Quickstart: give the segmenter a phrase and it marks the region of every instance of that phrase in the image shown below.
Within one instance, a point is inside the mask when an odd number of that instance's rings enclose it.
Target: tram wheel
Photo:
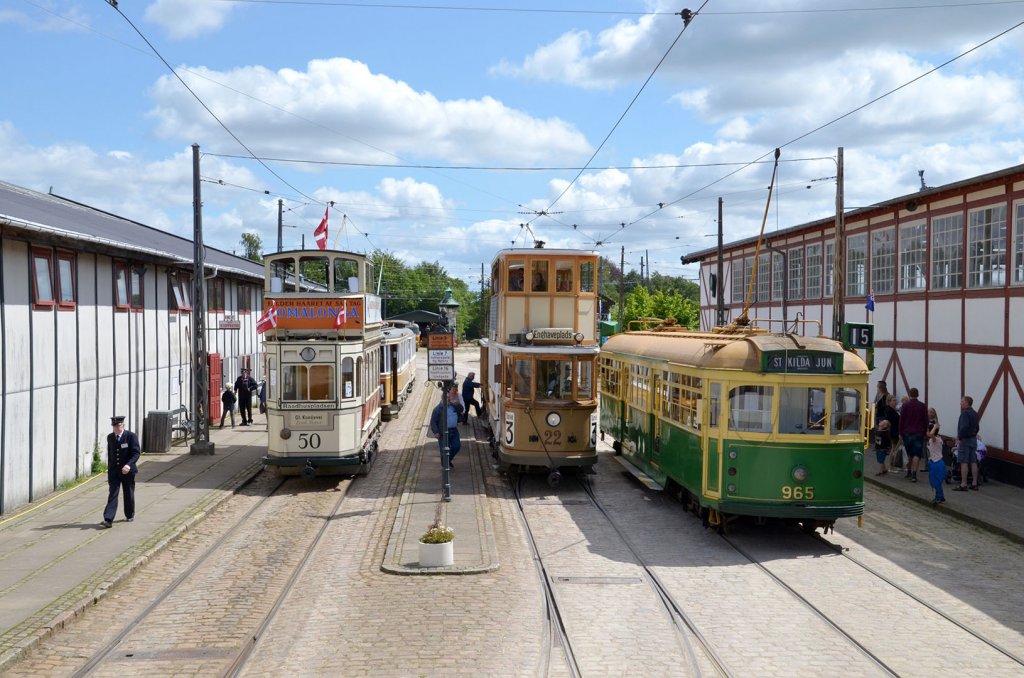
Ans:
[[[553,469],[549,474],[547,478],[547,482],[549,487],[553,489],[558,487],[560,485],[562,477],[561,473],[557,469]]]

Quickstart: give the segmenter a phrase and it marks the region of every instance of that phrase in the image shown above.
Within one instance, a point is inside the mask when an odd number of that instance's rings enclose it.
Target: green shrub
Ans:
[[[420,542],[430,544],[435,544],[451,542],[454,538],[454,532],[451,528],[441,525],[437,520],[428,527],[426,532],[420,538]]]
[[[107,471],[107,465],[100,455],[100,447],[98,442],[94,445],[94,449],[92,455],[92,464],[91,473],[94,475]]]

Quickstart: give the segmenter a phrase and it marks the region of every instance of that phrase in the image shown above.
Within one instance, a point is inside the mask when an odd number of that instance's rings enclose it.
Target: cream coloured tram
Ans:
[[[391,320],[382,330],[383,337],[380,350],[380,393],[382,405],[382,416],[385,422],[397,416],[413,387],[415,380],[418,336],[408,326],[390,326]]]
[[[488,338],[481,342],[481,382],[492,433],[492,446],[500,467],[513,472],[547,468],[549,485],[558,485],[563,467],[591,469],[597,462],[596,364],[598,356],[597,327],[598,303],[596,292],[598,253],[593,251],[536,248],[501,250],[492,263],[492,296]]]
[[[358,474],[367,472],[377,451],[381,414],[379,380],[382,336],[380,298],[371,293],[374,267],[363,255],[331,250],[301,250],[272,254],[265,257],[264,340],[268,392],[267,397],[268,449],[262,463],[282,475]]]

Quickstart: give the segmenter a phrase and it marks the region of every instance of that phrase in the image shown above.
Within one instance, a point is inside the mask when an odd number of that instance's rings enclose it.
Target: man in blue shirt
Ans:
[[[459,398],[458,390],[454,388],[447,391],[446,401],[443,405],[439,403],[432,412],[430,425],[432,434],[438,439],[440,453],[443,461],[444,443],[442,436],[443,429],[447,428],[447,433],[449,452],[449,469],[454,467],[452,461],[461,448],[461,440],[457,426],[464,409]]]
[[[954,490],[959,491],[967,491],[968,469],[972,473],[973,483],[969,489],[978,490],[978,459],[977,452],[978,444],[977,437],[980,427],[978,414],[973,408],[973,399],[969,396],[963,396],[960,402],[961,410],[957,428],[957,456],[961,469],[960,484]]]

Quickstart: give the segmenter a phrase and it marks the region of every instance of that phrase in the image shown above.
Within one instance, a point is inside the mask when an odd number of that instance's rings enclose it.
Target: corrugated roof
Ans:
[[[186,266],[192,266],[194,254],[193,241],[59,196],[41,193],[0,181],[0,223],[22,230],[48,235],[53,238],[67,238],[107,249],[134,252]],[[235,255],[207,246],[205,262],[207,266],[242,276],[263,279],[264,275],[263,265]]]

